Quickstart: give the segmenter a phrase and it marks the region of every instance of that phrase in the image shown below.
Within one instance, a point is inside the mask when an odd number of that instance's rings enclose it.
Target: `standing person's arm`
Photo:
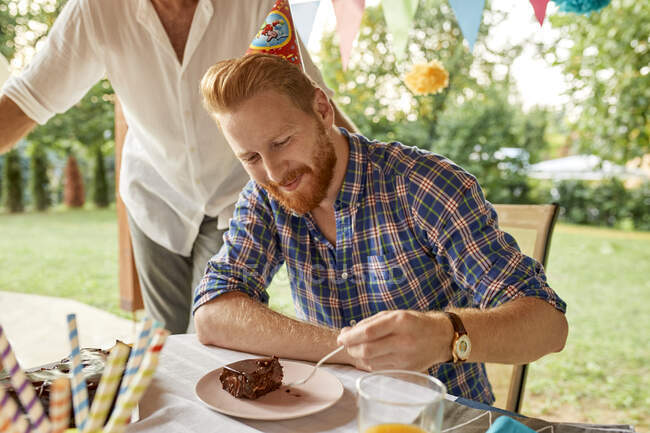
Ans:
[[[101,53],[96,44],[92,22],[88,10],[94,2],[85,3],[78,0],[69,0],[52,26],[43,45],[25,68],[18,74],[9,78],[2,89],[0,99],[0,153],[6,152],[19,140],[33,129],[36,124],[44,124],[54,115],[65,111],[82,98],[87,91],[103,76],[105,71]]]
[[[330,101],[334,109],[335,119],[335,124],[340,127],[344,128],[350,132],[354,133],[358,133],[359,131],[352,121],[344,112],[340,110],[336,103],[330,98]]]
[[[359,132],[357,127],[352,121],[337,105],[332,98],[333,98],[334,93],[325,83],[320,70],[314,63],[310,56],[308,51],[298,35],[298,41],[304,65],[304,72],[327,94],[334,109],[335,117],[335,123],[338,127],[342,127],[351,132]]]
[[[0,154],[7,152],[23,137],[29,133],[35,126],[36,122],[26,115],[15,102],[5,95],[0,95]]]

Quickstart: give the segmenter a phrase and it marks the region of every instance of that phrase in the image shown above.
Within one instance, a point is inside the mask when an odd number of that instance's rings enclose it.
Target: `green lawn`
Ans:
[[[565,225],[559,224],[553,239],[548,272],[551,284],[567,302],[570,334],[565,350],[535,363],[530,370],[523,412],[528,415],[546,418],[590,422],[635,424],[638,431],[650,431],[648,412],[650,405],[650,313],[650,234]],[[117,240],[114,210],[80,210],[76,211],[53,211],[45,214],[29,213],[16,215],[0,214],[0,290],[69,297],[127,317],[118,307],[117,272]],[[287,285],[286,272],[277,276],[271,289],[272,307],[290,314],[293,309]]]

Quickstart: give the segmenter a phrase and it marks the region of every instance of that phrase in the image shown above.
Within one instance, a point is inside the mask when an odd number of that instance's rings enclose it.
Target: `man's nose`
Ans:
[[[265,161],[265,167],[268,179],[276,184],[280,184],[284,180],[284,176],[286,172],[286,163],[279,158],[267,158]]]

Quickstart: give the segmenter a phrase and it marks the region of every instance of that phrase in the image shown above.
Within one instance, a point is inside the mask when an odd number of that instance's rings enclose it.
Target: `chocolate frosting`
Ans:
[[[229,364],[224,367],[220,376],[220,380],[224,389],[235,397],[240,398],[256,399],[280,387],[282,383],[283,374],[282,367],[279,362],[277,357],[270,358],[248,359]]]

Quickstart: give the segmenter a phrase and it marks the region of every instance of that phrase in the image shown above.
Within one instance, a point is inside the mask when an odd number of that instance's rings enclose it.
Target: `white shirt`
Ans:
[[[201,104],[199,83],[205,71],[218,60],[242,56],[273,5],[274,0],[198,0],[181,65],[150,0],[69,0],[51,30],[45,45],[21,74],[8,80],[2,90],[32,119],[42,125],[56,113],[64,112],[80,99],[100,78],[107,76],[122,104],[125,118],[129,127],[124,146],[119,187],[121,196],[135,222],[150,239],[176,253],[189,256],[200,225],[205,215],[219,217],[219,227],[225,228],[239,193],[249,178],[215,124]],[[327,88],[303,45],[301,51],[307,72],[322,88]]]

